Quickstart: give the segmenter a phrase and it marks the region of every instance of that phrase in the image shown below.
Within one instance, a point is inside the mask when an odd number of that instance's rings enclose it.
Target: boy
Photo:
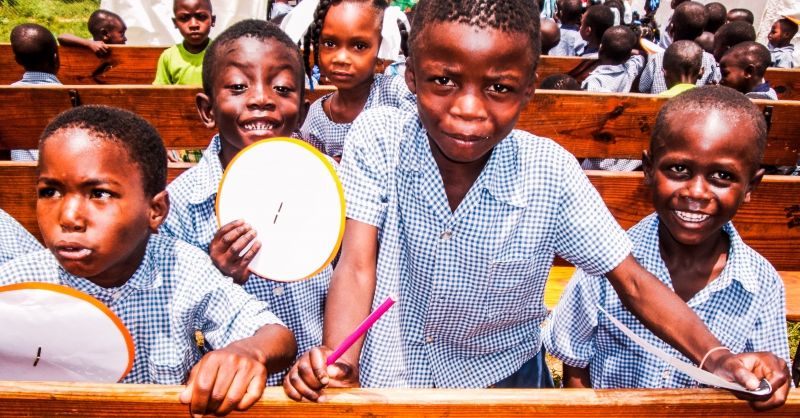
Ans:
[[[724,25],[715,33],[714,40],[713,55],[718,63],[726,51],[735,45],[744,42],[753,41],[757,40],[755,30],[752,25],[742,21],[733,21]]]
[[[614,14],[608,6],[602,5],[595,5],[589,7],[583,15],[581,21],[579,32],[586,45],[580,56],[586,58],[597,58],[601,40],[605,31],[614,25]]]
[[[58,40],[61,45],[76,46],[87,48],[100,57],[107,55],[110,51],[107,45],[124,45],[127,40],[125,34],[127,27],[120,16],[107,10],[99,9],[90,15],[88,22],[88,30],[92,36],[92,40],[81,38],[71,34],[63,34],[58,37]]]
[[[579,32],[583,8],[581,0],[558,0],[558,8],[557,17],[560,23],[560,39],[559,44],[548,52],[551,56],[580,56],[586,44]]]
[[[707,21],[705,7],[698,2],[690,1],[681,4],[676,8],[672,18],[670,33],[673,41],[684,40],[692,41],[702,34]],[[648,62],[640,77],[639,91],[643,93],[658,94],[668,89],[663,75],[663,62],[664,52],[650,55]],[[720,76],[714,57],[710,54],[704,52],[702,62],[703,74],[696,84],[699,86],[719,82]]]
[[[705,29],[706,32],[715,33],[720,27],[726,23],[727,11],[726,7],[721,3],[717,2],[713,2],[705,5],[706,12],[708,17],[708,20]]]
[[[212,12],[211,0],[174,0],[173,7],[173,23],[183,38],[183,42],[165,50],[159,58],[154,85],[202,85],[202,64],[206,49],[210,42],[209,35],[211,29],[214,25],[216,17]]]
[[[674,11],[683,3],[688,0],[672,0],[670,3],[670,7],[673,11],[673,15],[669,17],[666,23],[661,26],[659,31],[660,35],[658,45],[665,49],[673,42],[671,31],[672,23],[674,15]]]
[[[557,24],[553,19],[542,17],[540,24],[542,48],[543,55],[548,55],[548,51],[556,46],[560,43],[560,29]]]
[[[540,89],[549,90],[562,90],[581,91],[580,84],[579,84],[576,79],[567,74],[554,74],[543,78],[539,86]]]
[[[743,242],[730,221],[742,203],[747,202],[764,173],[759,167],[766,141],[766,124],[758,108],[731,88],[708,86],[695,89],[678,96],[662,107],[654,127],[649,151],[644,151],[645,181],[652,189],[655,212],[628,230],[636,259],[686,302],[721,340],[724,346],[735,352],[769,351],[789,361],[785,317],[785,295],[782,280],[770,263]],[[677,388],[698,386],[694,380],[633,343],[598,309],[598,305],[649,342],[686,361],[685,357],[647,331],[622,304],[608,281],[579,270],[571,280],[543,330],[543,340],[549,352],[564,362],[564,386],[603,388]]]
[[[605,92],[628,93],[645,64],[645,58],[640,54],[632,55],[632,50],[637,46],[637,40],[632,30],[626,26],[614,26],[606,31],[603,35],[600,47],[598,65],[587,77],[582,84],[581,89],[592,92]]]
[[[727,16],[727,23],[737,21],[741,21],[749,24],[752,26],[754,23],[754,16],[752,12],[748,9],[740,8],[735,8],[728,11]]]
[[[299,282],[285,283],[268,280],[248,273],[247,266],[260,247],[250,226],[237,221],[218,227],[215,213],[216,196],[224,170],[236,153],[260,139],[293,135],[302,117],[304,85],[303,65],[298,49],[288,36],[275,25],[264,21],[246,20],[235,24],[221,33],[209,47],[203,65],[204,93],[198,95],[197,107],[205,126],[220,131],[214,137],[197,165],[181,175],[168,186],[172,208],[160,232],[187,242],[209,253],[216,266],[259,299],[268,303],[271,309],[294,332],[302,351],[320,343],[322,336],[322,311],[331,273],[330,266],[312,278]],[[279,373],[269,376],[269,384],[278,384],[283,375]],[[240,257],[241,251],[254,241],[252,248]]]
[[[780,68],[794,68],[793,60],[794,46],[791,41],[798,32],[798,25],[794,22],[786,18],[782,18],[774,22],[768,35],[768,45],[772,58],[772,66]]]
[[[762,44],[755,42],[744,42],[736,45],[727,51],[720,62],[722,77],[720,84],[736,89],[750,98],[757,99],[778,100],[777,94],[764,79],[764,75],[771,61],[769,50]]]
[[[29,85],[46,85],[51,84],[60,85],[61,83],[56,76],[60,64],[56,39],[50,31],[41,25],[30,23],[15,26],[10,35],[10,41],[16,62],[25,69],[22,79],[11,84],[16,86]],[[36,161],[38,157],[38,150],[11,150],[11,159],[15,161]]]
[[[632,260],[629,242],[571,155],[552,141],[512,129],[532,96],[539,53],[539,19],[526,0],[510,0],[495,8],[493,0],[421,0],[412,24],[406,81],[418,100],[416,113],[400,114],[394,109],[372,109],[358,118],[348,136],[340,170],[348,204],[348,217],[341,254],[327,298],[324,345],[303,355],[284,380],[284,389],[290,398],[318,400],[324,386],[487,387],[541,387],[550,384],[539,337],[539,326],[547,311],[542,302],[545,283],[555,253],[597,272],[605,271],[631,309],[696,362],[719,344],[684,303]],[[365,339],[328,368],[325,359],[390,292],[399,295],[399,302],[371,328]],[[779,394],[759,407],[781,405],[788,391],[785,363],[774,356],[762,353],[738,355],[758,357],[776,378]],[[713,350],[706,368],[733,378],[726,370],[736,368],[742,382],[749,374],[731,354]],[[747,387],[756,387],[758,379],[749,375]],[[669,313],[673,321],[660,320]]]
[[[43,249],[41,244],[20,224],[6,212],[0,209],[0,265],[18,256]]]
[[[702,73],[702,57],[703,50],[697,43],[690,41],[683,40],[672,43],[664,53],[663,68],[665,80],[668,89],[659,95],[673,97],[685,91],[696,87],[696,82]]]
[[[180,396],[181,402],[190,403],[193,414],[224,414],[236,409],[246,409],[260,398],[268,370],[284,368],[294,355],[295,346],[293,336],[267,308],[219,273],[203,252],[185,243],[155,233],[169,210],[169,201],[166,191],[166,152],[160,137],[153,127],[137,115],[120,109],[88,105],[70,109],[52,120],[41,136],[36,215],[47,249],[22,256],[0,266],[0,284],[39,281],[65,285],[86,293],[103,302],[121,319],[132,335],[135,349],[133,366],[123,383],[183,384],[189,374],[187,387]],[[207,347],[215,350],[203,356],[195,340],[195,331],[202,331]]]

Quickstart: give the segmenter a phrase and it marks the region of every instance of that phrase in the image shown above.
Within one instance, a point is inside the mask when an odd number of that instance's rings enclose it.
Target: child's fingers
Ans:
[[[231,222],[220,227],[213,238],[213,241],[225,242],[224,238],[227,234],[244,225],[244,220],[236,220]]]
[[[193,388],[193,382],[195,378],[198,367],[196,366],[190,371],[189,376],[186,383],[186,386],[179,396],[179,401],[184,404],[189,404],[191,401],[192,392]],[[201,362],[204,360],[202,359],[199,361]]]
[[[214,386],[219,365],[214,362],[206,361],[202,361],[195,366],[196,374],[193,380],[192,391],[190,406],[190,413],[194,416],[199,417],[205,414],[208,408]]]
[[[288,376],[289,381],[291,385],[295,390],[297,392],[301,395],[301,400],[303,397],[315,402],[319,400],[321,394],[316,390],[312,389],[300,376],[299,374],[295,372]]]
[[[283,386],[285,394],[291,399],[295,401],[300,401],[304,398],[293,386],[290,381],[290,377],[295,370],[290,370],[290,373],[287,374],[283,380]]]
[[[327,356],[319,347],[314,347],[309,351],[310,367],[312,370],[314,375],[319,382],[323,386],[328,384],[329,378],[327,371],[327,366],[326,364]]]
[[[245,392],[237,406],[237,410],[245,410],[249,408],[257,401],[261,398],[266,384],[267,372],[263,373],[259,373],[250,380]]]
[[[237,237],[230,245],[228,249],[228,252],[233,259],[239,259],[244,258],[245,255],[252,250],[252,247],[245,252],[247,248],[255,239],[257,232],[253,229],[248,229],[244,234]],[[249,224],[245,226],[249,228]],[[238,229],[233,232],[240,231]]]
[[[231,412],[238,404],[247,388],[247,373],[232,367],[220,367],[216,377],[211,395],[210,400],[207,406],[207,411],[220,415],[225,415]]]

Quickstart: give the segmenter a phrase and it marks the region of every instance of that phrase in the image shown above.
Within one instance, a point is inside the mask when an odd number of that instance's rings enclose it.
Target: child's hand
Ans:
[[[222,349],[213,351],[205,355],[191,370],[186,389],[179,395],[180,402],[190,405],[190,413],[194,416],[202,416],[208,414],[225,415],[234,410],[246,410],[261,398],[266,383],[267,371],[266,366],[254,356],[244,347],[237,346],[238,341]]]
[[[734,381],[750,389],[757,388],[762,378],[767,379],[774,390],[770,395],[758,398],[744,394],[740,392],[735,392],[735,396],[749,401],[749,405],[755,410],[767,410],[782,406],[786,401],[788,395],[790,383],[789,377],[790,373],[785,361],[771,353],[761,352],[742,353],[734,355],[729,352],[721,353],[718,358],[709,357],[709,365],[706,369],[730,381]]]
[[[217,232],[211,242],[209,251],[210,257],[217,268],[224,274],[233,278],[236,283],[241,285],[245,283],[249,276],[248,266],[261,247],[260,241],[255,240],[256,232],[252,227],[241,220],[236,220],[221,227]],[[252,246],[242,255],[242,251],[253,242]]]
[[[320,401],[325,401],[325,397],[320,393],[324,387],[359,387],[358,367],[348,363],[341,359],[330,366],[326,366],[326,359],[334,351],[324,346],[312,348],[309,352],[302,355],[285,376],[283,384],[286,395],[296,401],[300,401],[304,398],[315,402]]]
[[[89,47],[95,55],[99,57],[103,57],[107,55],[110,51],[107,45],[102,41],[89,41]]]

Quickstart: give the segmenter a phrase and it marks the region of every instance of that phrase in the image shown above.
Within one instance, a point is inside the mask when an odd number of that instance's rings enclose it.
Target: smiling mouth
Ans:
[[[243,128],[248,131],[268,131],[272,130],[275,126],[275,124],[270,122],[262,121],[257,121],[255,122],[249,122],[242,125]]]
[[[704,221],[711,216],[707,214],[688,212],[682,211],[673,211],[678,218],[686,222],[695,223],[699,223]]]

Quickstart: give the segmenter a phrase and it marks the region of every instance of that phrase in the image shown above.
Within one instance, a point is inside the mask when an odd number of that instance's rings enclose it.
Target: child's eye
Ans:
[[[490,91],[497,93],[507,93],[511,91],[511,88],[505,85],[499,84],[494,84],[490,87]]]
[[[235,92],[243,92],[247,90],[247,86],[244,84],[233,84],[226,86],[226,88]]]
[[[293,92],[294,90],[295,89],[285,86],[276,86],[275,85],[274,90],[281,95],[286,96]]]
[[[712,178],[720,180],[729,181],[733,180],[733,175],[730,173],[722,171],[720,171],[712,174]]]
[[[365,43],[361,42],[355,44],[355,49],[361,51],[365,50],[369,48],[369,45]]]
[[[437,77],[433,79],[433,82],[438,85],[445,86],[454,86],[453,82],[450,78],[446,77]]]
[[[679,165],[674,165],[669,167],[669,171],[676,173],[686,173],[687,171],[687,167],[683,165],[681,165],[677,164]]]
[[[107,200],[113,197],[113,193],[109,191],[101,189],[94,189],[90,191],[91,198],[105,200]]]
[[[42,187],[37,190],[38,197],[41,199],[46,198],[55,198],[60,197],[60,193],[54,188],[50,187]]]
[[[333,48],[336,46],[335,42],[334,42],[330,40],[323,40],[321,43],[322,46],[328,48]]]

